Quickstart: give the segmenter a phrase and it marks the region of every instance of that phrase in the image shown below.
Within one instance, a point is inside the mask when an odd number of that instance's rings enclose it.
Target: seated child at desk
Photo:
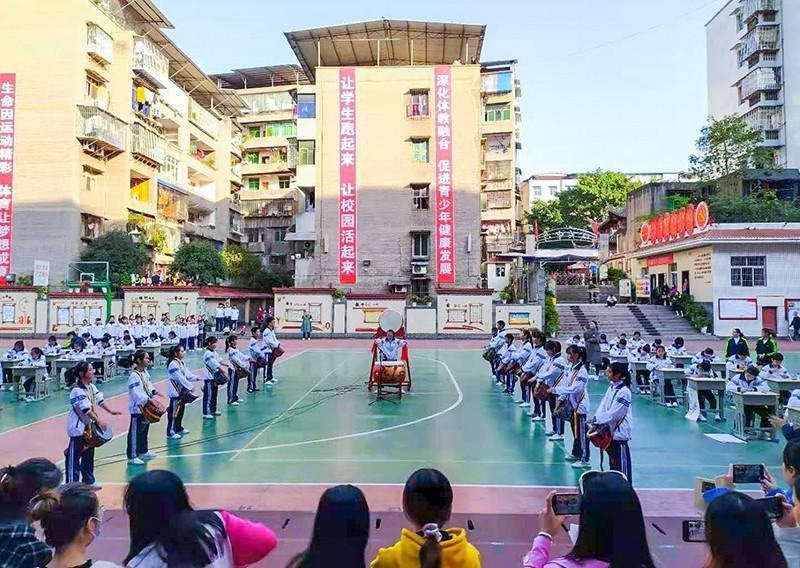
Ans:
[[[718,361],[713,349],[709,347],[698,353],[693,356],[692,363],[697,364],[704,360],[711,362]]]
[[[567,346],[575,345],[576,346],[584,347],[585,345],[584,339],[579,336],[581,335],[576,334],[570,339],[566,341]]]
[[[30,355],[24,360],[23,365],[29,367],[33,367],[46,368],[46,360],[43,350],[37,347],[33,347],[30,352]],[[34,393],[34,387],[35,373],[34,375],[22,377],[24,390],[26,394],[25,401],[28,402],[32,402],[35,400]]]
[[[610,345],[613,347],[618,345],[620,341],[624,341],[623,340],[627,343],[627,337],[625,333],[620,333],[619,335],[615,337],[611,340]]]
[[[634,363],[640,362],[649,363],[651,359],[651,350],[649,345],[645,344],[635,350],[631,348],[629,352],[628,359],[630,364],[629,369],[630,374],[635,376],[636,385],[641,388],[649,388],[650,376],[650,370],[645,365],[645,368],[637,369]]]
[[[715,411],[715,421],[721,421],[721,417],[718,410],[716,397],[712,391],[707,389],[698,389],[698,398],[701,411],[705,410],[706,402],[708,403],[710,410]],[[687,374],[692,377],[701,378],[716,378],[716,374],[713,370],[710,361],[702,361],[699,363],[691,366]],[[702,412],[698,419],[701,423],[708,421]]]
[[[22,340],[17,340],[10,349],[9,348],[3,356],[3,361],[22,362],[27,358],[28,353]],[[11,372],[10,368],[3,369],[2,386],[3,390],[10,390],[13,384]]]
[[[770,393],[769,387],[764,380],[759,377],[760,370],[755,366],[751,366],[746,369],[744,373],[727,381],[726,392],[737,392],[742,393],[751,392]],[[760,418],[760,428],[769,428],[770,408],[767,406],[745,406],[745,427],[753,427],[754,415],[758,414]]]
[[[672,344],[667,348],[667,354],[669,357],[683,355],[687,355],[687,352],[685,348],[685,343],[683,337],[677,336],[674,340]]]
[[[118,350],[124,350],[130,352],[126,355],[118,355],[117,363],[121,368],[130,369],[133,365],[133,357],[136,347],[135,341],[127,331],[123,336],[122,341],[119,346]]]
[[[770,364],[763,366],[760,375],[762,379],[787,379],[791,377],[788,371],[783,365],[784,356],[780,353],[776,353],[771,356]]]
[[[729,358],[726,363],[726,369],[731,377],[739,376],[749,367],[753,365],[753,361],[749,358],[749,353],[746,349],[742,349],[734,355]]]
[[[628,341],[628,347],[630,351],[634,352],[638,350],[646,344],[641,337],[641,332],[637,331],[633,333],[633,337]]]
[[[627,358],[629,354],[627,344],[627,340],[622,336],[619,340],[610,347],[609,354],[610,356],[619,357],[623,357]]]
[[[101,339],[98,345],[94,346],[94,355],[100,357],[112,356],[111,364],[115,361],[113,357],[117,350],[111,345],[111,337],[109,334],[105,334]],[[96,373],[105,377],[106,371],[104,361],[102,360],[93,363]]]
[[[161,342],[157,333],[153,332],[143,341],[142,346],[145,347],[160,347]]]
[[[66,333],[66,338],[65,342],[61,345],[62,350],[68,350],[72,348],[72,342],[75,337],[77,337],[77,335],[74,331],[70,331]]]
[[[43,352],[45,356],[60,355],[62,352],[62,348],[57,342],[56,337],[51,335],[48,339],[47,345],[46,343],[43,348]]]
[[[658,373],[654,372],[666,368],[671,368],[672,364],[666,355],[666,350],[663,345],[659,345],[655,351],[655,355],[647,362],[647,370],[649,370],[651,381],[657,389],[660,381]],[[667,407],[677,407],[678,405],[671,379],[666,379],[663,386],[664,390],[664,395]]]

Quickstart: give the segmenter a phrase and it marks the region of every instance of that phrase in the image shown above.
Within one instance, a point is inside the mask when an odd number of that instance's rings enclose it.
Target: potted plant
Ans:
[[[37,298],[40,300],[47,300],[48,296],[48,287],[44,286],[42,286],[37,288],[36,293],[37,291]]]
[[[336,288],[331,291],[331,296],[333,297],[334,301],[335,302],[340,303],[344,301],[345,299],[345,294],[344,290],[337,288]]]
[[[432,298],[429,296],[423,296],[420,300],[421,303],[429,307],[432,305]]]
[[[416,307],[418,303],[422,303],[422,299],[418,296],[416,295],[412,295],[410,299],[412,307]]]

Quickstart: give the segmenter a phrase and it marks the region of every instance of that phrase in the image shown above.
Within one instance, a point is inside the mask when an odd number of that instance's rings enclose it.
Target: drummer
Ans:
[[[394,330],[388,330],[385,337],[377,340],[377,343],[380,355],[380,362],[397,361],[401,360],[401,354],[403,346],[406,345],[406,341],[401,339],[396,339]]]

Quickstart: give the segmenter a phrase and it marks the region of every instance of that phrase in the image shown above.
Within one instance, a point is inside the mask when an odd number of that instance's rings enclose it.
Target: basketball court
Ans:
[[[192,495],[198,506],[229,508],[267,519],[275,530],[291,536],[281,554],[299,549],[309,533],[318,497],[326,484],[353,483],[365,489],[373,512],[383,515],[377,543],[385,544],[396,537],[403,520],[399,512],[402,485],[410,473],[421,467],[439,467],[457,487],[456,512],[482,531],[474,536],[491,544],[487,565],[499,565],[507,553],[520,558],[537,526],[536,516],[549,487],[574,487],[580,474],[563,460],[571,445],[571,435],[563,442],[548,442],[542,423],[533,424],[493,382],[481,353],[482,341],[410,341],[413,389],[401,402],[379,401],[366,388],[371,359],[369,340],[316,340],[311,342],[285,341],[286,353],[276,366],[277,386],[248,395],[241,386],[244,404],[227,408],[220,393],[221,417],[209,422],[201,419],[199,402],[187,408],[185,425],[192,432],[182,440],[165,440],[166,419],[150,428],[150,445],[160,456],[145,466],[128,466],[124,454],[128,414],[111,420],[116,437],[97,452],[96,476],[106,486],[101,494],[108,509],[119,512],[122,489],[129,478],[146,468],[170,468],[192,486]],[[679,544],[681,519],[693,515],[692,490],[696,476],[713,477],[726,471],[729,463],[764,463],[777,471],[782,445],[764,441],[736,444],[719,443],[704,434],[728,432],[730,423],[695,424],[685,420],[680,409],[666,409],[639,397],[634,398],[633,481],[656,528],[650,530],[663,555],[702,553],[702,546]],[[37,454],[61,461],[66,441],[65,426],[66,392],[58,392],[43,402],[30,404],[11,402],[11,393],[3,392],[0,416],[0,448],[10,464]],[[101,386],[110,404],[123,412],[127,409],[126,383],[121,377]],[[590,383],[591,408],[598,403],[607,385],[603,381]],[[125,535],[124,516],[111,514],[112,534]],[[114,538],[100,540],[98,546],[124,549],[125,545]],[[186,358],[191,369],[202,367],[199,351]],[[800,368],[800,353],[787,355],[789,369]],[[593,448],[592,467],[600,468],[600,454]],[[163,368],[152,372],[156,382],[165,379]]]

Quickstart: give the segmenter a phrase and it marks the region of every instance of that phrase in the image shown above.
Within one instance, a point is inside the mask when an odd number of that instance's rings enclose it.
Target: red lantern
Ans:
[[[640,229],[640,237],[641,243],[646,243],[650,241],[651,237],[651,225],[649,222],[645,221],[642,225]]]
[[[685,227],[687,235],[691,235],[694,233],[695,223],[695,208],[693,204],[691,204],[686,208],[685,217]]]

